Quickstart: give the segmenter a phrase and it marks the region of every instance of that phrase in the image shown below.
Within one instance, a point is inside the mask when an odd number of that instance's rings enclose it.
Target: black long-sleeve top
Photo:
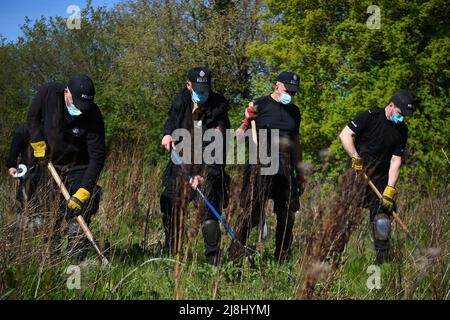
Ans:
[[[27,117],[27,121],[30,133],[30,142],[45,141],[48,149],[49,159],[56,165],[68,167],[82,165],[86,165],[87,167],[80,187],[85,188],[91,192],[104,166],[106,155],[104,121],[100,110],[97,105],[92,104],[88,111],[84,111],[79,117],[72,117],[67,111],[64,98],[64,90],[66,86],[60,82],[52,82],[46,84],[39,89],[31,104]]]
[[[217,129],[222,133],[224,144],[222,164],[215,164],[188,166],[192,174],[200,173],[204,168],[211,174],[220,174],[224,166],[226,154],[225,135],[226,129],[230,129],[230,122],[228,116],[228,102],[223,95],[212,91],[210,92],[208,100],[193,113],[193,105],[191,95],[188,89],[176,95],[173,100],[171,107],[168,113],[168,117],[163,128],[163,135],[172,135],[173,131],[177,129],[185,129],[192,132],[194,126],[194,122],[201,123],[203,132],[208,129]],[[203,148],[207,146],[209,142],[202,141]]]
[[[10,147],[9,153],[6,160],[6,164],[7,168],[12,168],[17,166],[19,158],[23,164],[29,165],[29,155],[30,151],[29,140],[29,134],[26,123],[22,123],[15,131],[11,142]]]

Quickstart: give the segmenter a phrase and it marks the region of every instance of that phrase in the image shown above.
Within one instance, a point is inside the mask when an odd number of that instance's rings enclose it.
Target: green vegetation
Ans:
[[[89,254],[89,259],[81,265],[80,289],[67,289],[67,283],[72,283],[68,267],[74,263],[73,258],[64,251],[53,260],[45,256],[45,234],[52,231],[45,228],[36,232],[27,231],[21,235],[13,231],[17,225],[14,221],[13,193],[6,190],[12,190],[14,182],[2,175],[0,191],[10,196],[1,198],[0,267],[0,297],[5,299],[172,299],[176,297],[187,299],[296,299],[303,284],[308,262],[307,251],[317,233],[321,211],[327,216],[334,215],[332,198],[337,191],[324,188],[323,182],[317,179],[310,181],[309,188],[303,196],[303,206],[296,218],[292,256],[284,263],[280,264],[273,259],[275,224],[276,220],[269,205],[266,211],[270,228],[270,240],[259,249],[253,264],[247,258],[240,264],[233,264],[228,258],[229,236],[222,230],[223,259],[219,267],[212,267],[204,263],[203,242],[196,217],[200,212],[192,206],[190,214],[189,233],[185,238],[183,251],[180,256],[171,257],[162,253],[160,245],[164,238],[159,208],[158,185],[147,181],[157,181],[161,174],[161,167],[145,169],[141,176],[136,177],[136,171],[125,163],[134,163],[139,167],[143,162],[143,156],[112,153],[101,182],[104,189],[102,205],[92,224],[92,231],[109,258],[112,265],[105,267],[99,265],[94,251]],[[315,298],[332,299],[448,299],[448,272],[449,188],[437,188],[424,194],[412,192],[413,196],[402,194],[399,199],[399,213],[423,248],[414,247],[397,225],[392,238],[394,261],[389,265],[382,265],[380,272],[380,289],[368,290],[367,283],[372,273],[367,270],[372,264],[374,256],[371,237],[365,212],[362,224],[355,229],[345,250],[340,256],[338,268],[334,269],[326,265],[315,270],[318,279]],[[240,188],[237,184],[232,187],[231,205],[223,212],[234,227],[242,212],[233,204],[239,201]],[[256,244],[257,232],[253,231],[249,243]],[[178,279],[176,273],[176,265],[180,266]],[[237,173],[233,178],[240,179]]]
[[[111,269],[94,266],[82,266],[82,290],[68,290],[66,268],[72,262],[63,255],[56,265],[49,265],[43,254],[42,232],[25,234],[20,244],[14,237],[14,182],[2,171],[0,187],[0,299],[75,299],[171,299],[175,297],[190,299],[295,299],[303,282],[306,250],[318,226],[318,211],[333,214],[330,200],[335,194],[337,178],[346,164],[346,157],[337,138],[340,131],[358,111],[387,104],[389,97],[398,88],[408,89],[418,98],[421,107],[409,121],[408,152],[399,185],[399,213],[427,251],[419,253],[397,227],[394,235],[395,263],[382,268],[382,289],[369,291],[366,286],[367,270],[373,259],[370,235],[365,222],[356,228],[336,270],[324,268],[316,287],[317,297],[333,299],[448,299],[449,189],[450,164],[444,154],[450,155],[450,67],[450,8],[445,0],[413,1],[380,1],[381,29],[369,29],[367,25],[369,1],[318,1],[300,0],[278,1],[171,1],[148,0],[144,1],[124,1],[112,9],[83,9],[81,30],[69,30],[63,17],[42,18],[36,21],[25,20],[23,37],[13,43],[0,39],[0,157],[6,157],[12,132],[23,119],[36,89],[48,80],[65,80],[77,72],[89,73],[96,84],[96,101],[105,117],[109,155],[100,183],[104,190],[100,211],[93,221],[93,231],[103,248],[110,242]],[[230,100],[232,127],[237,128],[248,100],[270,92],[277,72],[287,70],[299,73],[302,88],[295,100],[302,114],[301,135],[305,159],[314,165],[296,222],[294,251],[290,260],[280,265],[270,258],[274,245],[270,239],[252,268],[247,260],[240,266],[234,265],[225,257],[219,269],[204,265],[202,237],[194,237],[186,259],[160,255],[157,243],[163,239],[158,195],[161,167],[168,157],[160,147],[161,129],[173,96],[183,88],[187,69],[204,64],[214,72],[213,87]],[[235,205],[225,212],[234,221],[239,212]],[[130,169],[131,164],[144,170],[139,177]],[[233,181],[240,181],[239,168],[233,168]],[[236,190],[231,202],[237,203],[240,193]],[[223,234],[224,249],[229,245],[229,238]],[[270,216],[270,224],[274,233],[275,216]],[[176,265],[181,267],[178,280],[175,274]],[[428,248],[438,248],[439,254]]]

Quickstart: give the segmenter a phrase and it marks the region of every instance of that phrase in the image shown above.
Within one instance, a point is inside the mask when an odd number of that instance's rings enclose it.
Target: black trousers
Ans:
[[[33,168],[24,178],[20,178],[18,186],[16,191],[17,211],[17,215],[19,219],[28,208],[29,204],[32,200],[33,196],[37,189],[42,175],[42,170],[39,170],[39,168]]]
[[[69,251],[77,255],[80,261],[85,255],[90,245],[81,227],[76,219],[67,215],[68,210],[67,209],[66,201],[64,200],[60,208],[60,217],[64,216],[67,222],[67,233],[69,244]],[[87,225],[89,226],[93,215],[98,211],[101,197],[101,189],[99,186],[95,186],[92,192],[90,199],[84,206],[81,213]],[[63,173],[65,184],[70,194],[73,195],[80,188],[86,168],[70,169]]]
[[[246,243],[252,228],[259,225],[262,226],[265,220],[264,209],[269,199],[274,200],[274,209],[277,219],[275,238],[275,258],[279,259],[281,254],[289,251],[293,240],[293,228],[295,220],[295,212],[300,209],[299,194],[295,181],[295,173],[293,167],[287,166],[276,175],[269,176],[260,175],[259,167],[250,165],[245,168],[241,206],[244,211],[244,215],[240,221],[237,230],[236,235],[238,239],[242,244]],[[233,255],[233,250],[238,250],[233,245],[231,249]]]
[[[89,243],[84,234],[76,219],[68,215],[67,204],[60,191],[46,167],[36,165],[25,180],[21,182],[17,192],[17,198],[20,204],[19,210],[20,210],[19,216],[27,216],[30,224],[36,225],[35,221],[39,221],[38,227],[43,230],[45,240],[50,247],[53,255],[60,252],[60,246],[63,220],[66,220],[67,224],[66,232],[68,239],[68,248],[69,252],[74,253],[80,261],[85,255],[89,247]],[[59,174],[70,194],[72,195],[80,188],[87,165],[78,167],[61,169],[56,167]],[[91,193],[91,199],[85,204],[81,213],[89,226],[92,216],[98,211],[100,202],[101,190],[99,186],[95,186]]]
[[[390,243],[389,239],[385,240],[380,240],[375,238],[375,232],[374,219],[377,214],[385,214],[389,217],[392,216],[391,212],[383,208],[380,204],[380,200],[370,186],[367,186],[364,194],[364,198],[362,202],[362,206],[370,211],[369,217],[370,223],[370,228],[372,233],[375,252],[377,256],[377,259],[383,260],[387,260],[389,255]],[[367,170],[367,174],[377,189],[382,194],[388,183],[388,175],[389,167],[383,166],[370,166]]]
[[[166,248],[173,254],[178,253],[178,245],[182,243],[185,231],[184,229],[188,215],[187,209],[190,202],[194,201],[200,210],[203,236],[205,245],[205,256],[211,260],[218,256],[220,236],[220,231],[218,219],[215,215],[204,203],[198,194],[186,183],[188,179],[180,167],[169,162],[163,176],[163,181],[164,189],[160,197],[160,207],[163,214],[162,218],[164,227]],[[219,213],[228,205],[228,194],[226,186],[229,178],[222,170],[222,174],[212,173],[207,173],[201,174],[205,179],[200,188],[205,196]]]

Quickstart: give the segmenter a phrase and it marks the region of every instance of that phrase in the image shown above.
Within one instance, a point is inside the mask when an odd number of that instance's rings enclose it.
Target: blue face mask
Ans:
[[[280,97],[280,101],[279,102],[285,105],[291,104],[293,100],[293,97],[290,95],[286,93],[282,93]]]
[[[67,106],[67,109],[70,115],[74,117],[76,117],[82,114],[82,113],[73,103],[69,106]]]
[[[393,113],[390,118],[390,119],[392,122],[397,124],[403,122],[404,118],[404,116],[399,114],[395,112],[393,112]]]
[[[203,93],[198,93],[194,91],[192,91],[192,101],[195,103],[205,103],[209,96],[209,92],[207,91]]]

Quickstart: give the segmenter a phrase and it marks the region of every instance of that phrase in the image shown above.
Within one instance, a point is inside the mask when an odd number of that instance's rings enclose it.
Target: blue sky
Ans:
[[[71,5],[76,5],[83,9],[88,1],[86,0],[6,0],[0,0],[0,35],[6,38],[10,41],[15,41],[22,33],[19,26],[24,23],[24,17],[27,16],[33,20],[42,16],[60,16],[69,17],[71,14],[66,13],[67,7]],[[111,7],[116,3],[121,2],[118,0],[92,0],[92,5],[96,7],[105,5]]]

